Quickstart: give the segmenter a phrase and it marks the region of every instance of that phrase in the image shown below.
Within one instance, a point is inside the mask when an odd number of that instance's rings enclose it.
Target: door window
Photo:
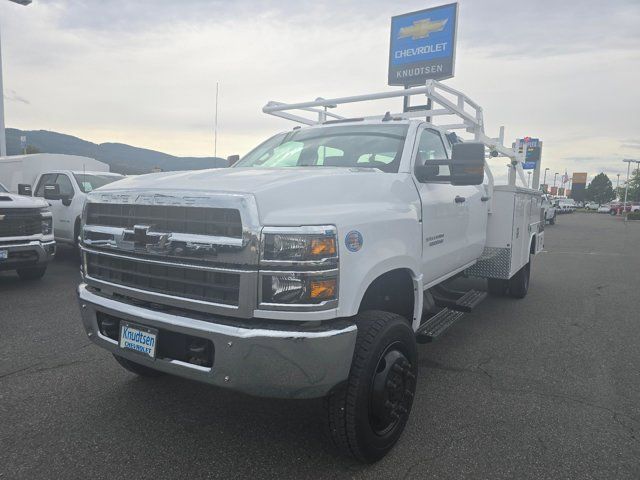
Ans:
[[[60,193],[62,196],[66,196],[70,199],[74,197],[74,192],[72,184],[68,176],[64,174],[58,174],[56,179],[55,184],[59,185]]]
[[[423,165],[434,160],[445,160],[448,158],[440,133],[436,131],[428,129],[425,129],[421,134],[416,157],[416,165]],[[439,176],[450,176],[449,166],[445,165],[439,165]]]

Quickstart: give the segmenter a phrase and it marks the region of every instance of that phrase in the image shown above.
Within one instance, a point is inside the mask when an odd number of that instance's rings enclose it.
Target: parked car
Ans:
[[[556,209],[551,198],[548,194],[543,194],[542,199],[542,207],[544,211],[545,222],[551,225],[555,225],[556,218],[557,212],[556,214]]]
[[[610,213],[612,210],[612,208],[610,204],[603,204],[605,205],[601,205],[597,208],[597,212],[600,213]]]
[[[591,210],[596,211],[598,210],[600,206],[598,203],[594,202],[589,202],[585,204],[584,207],[587,210]]]
[[[574,212],[576,207],[574,202],[573,199],[558,199],[556,205],[556,209],[557,213],[565,214],[566,213],[572,213]]]
[[[626,202],[628,203],[621,202],[611,203],[610,213],[613,215],[619,215],[623,212],[631,212],[640,211],[640,202]]]

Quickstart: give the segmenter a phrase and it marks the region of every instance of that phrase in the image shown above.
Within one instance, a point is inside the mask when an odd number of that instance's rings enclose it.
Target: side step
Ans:
[[[432,293],[435,300],[436,305],[447,308],[464,312],[470,312],[487,297],[487,292],[472,290],[466,292],[462,292],[441,287],[436,287]]]
[[[423,323],[420,326],[415,333],[417,343],[427,343],[435,340],[439,337],[458,320],[465,314],[463,312],[454,310],[448,308],[444,308],[436,314],[429,318]]]

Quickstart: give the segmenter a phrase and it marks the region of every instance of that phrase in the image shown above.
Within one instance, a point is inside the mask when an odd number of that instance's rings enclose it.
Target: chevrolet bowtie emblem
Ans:
[[[411,26],[400,28],[398,36],[399,39],[410,37],[415,40],[426,38],[432,33],[434,33],[442,31],[447,23],[448,19],[433,21],[430,19],[415,20]]]
[[[149,231],[150,227],[145,225],[135,225],[133,231],[133,239],[135,247],[145,247],[151,244],[157,244],[160,238],[160,235],[149,235]]]

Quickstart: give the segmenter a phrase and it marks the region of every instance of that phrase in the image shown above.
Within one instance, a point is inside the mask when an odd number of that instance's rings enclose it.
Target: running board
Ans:
[[[471,311],[486,298],[487,292],[472,290],[465,292],[449,289],[445,287],[440,286],[432,288],[432,294],[437,306],[456,310],[467,313]]]
[[[447,308],[443,308],[441,311],[427,319],[424,323],[422,323],[415,333],[417,343],[428,343],[437,339],[441,336],[458,320],[465,314],[463,312],[454,310]]]

